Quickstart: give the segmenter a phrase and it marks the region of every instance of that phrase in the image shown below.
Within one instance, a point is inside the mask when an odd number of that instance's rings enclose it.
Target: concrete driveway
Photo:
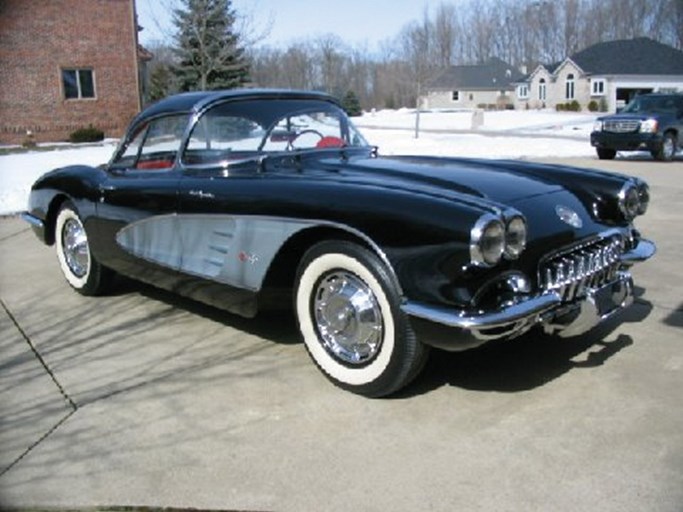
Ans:
[[[651,183],[653,205],[638,227],[659,244],[657,257],[635,269],[638,303],[620,319],[578,339],[562,340],[536,335],[459,354],[435,353],[422,377],[402,394],[389,400],[368,400],[340,391],[328,383],[309,361],[291,317],[269,316],[247,321],[139,284],[123,283],[114,296],[87,299],[71,291],[60,274],[52,248],[42,247],[18,218],[0,220],[0,508],[144,506],[259,511],[515,510],[683,511],[683,274],[680,263],[683,252],[683,162],[664,164],[632,158],[611,162],[564,160],[560,163],[608,169],[641,176]]]

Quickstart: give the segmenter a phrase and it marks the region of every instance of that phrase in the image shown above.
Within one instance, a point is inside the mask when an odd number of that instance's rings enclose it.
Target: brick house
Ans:
[[[107,137],[120,137],[132,117],[140,110],[140,87],[136,16],[134,0],[0,0],[0,143],[21,143],[31,131],[36,141],[65,141],[73,130],[92,125],[104,131]]]

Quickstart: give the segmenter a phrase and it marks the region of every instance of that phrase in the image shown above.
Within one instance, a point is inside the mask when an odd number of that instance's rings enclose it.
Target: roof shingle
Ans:
[[[433,90],[451,90],[463,89],[492,90],[507,89],[512,87],[512,83],[520,81],[525,76],[514,67],[499,58],[492,58],[485,63],[477,65],[470,65],[452,66],[446,69],[429,84],[429,88]]]
[[[683,52],[648,38],[637,38],[629,40],[619,40],[595,44],[569,57],[585,72],[591,74],[616,75],[683,75]]]

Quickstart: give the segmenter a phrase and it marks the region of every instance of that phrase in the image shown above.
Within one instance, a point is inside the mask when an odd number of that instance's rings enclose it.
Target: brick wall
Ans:
[[[137,51],[137,37],[134,8],[134,0],[0,0],[0,143],[21,143],[30,129],[37,141],[65,141],[73,130],[91,125],[103,130],[108,137],[119,137],[132,117],[140,110],[139,97]],[[62,82],[62,71],[66,68],[85,68],[93,70],[95,82],[95,99],[66,99]]]

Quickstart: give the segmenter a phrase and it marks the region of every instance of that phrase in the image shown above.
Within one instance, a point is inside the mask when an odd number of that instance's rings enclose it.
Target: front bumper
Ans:
[[[619,151],[633,151],[638,150],[655,151],[661,146],[663,138],[661,134],[657,133],[615,133],[601,131],[603,132],[592,132],[590,138],[592,147],[607,149],[611,149]]]
[[[470,310],[456,310],[448,307],[409,301],[401,309],[411,317],[411,324],[419,339],[426,344],[452,351],[465,350],[495,339],[513,338],[524,333],[536,325],[542,324],[547,332],[567,337],[582,334],[633,303],[633,280],[627,269],[635,263],[645,261],[656,253],[655,243],[641,239],[633,249],[622,254],[620,258],[622,269],[612,281],[597,288],[587,288],[582,296],[569,303],[563,301],[562,295],[556,291],[546,291],[540,294],[522,296],[494,311]]]
[[[30,225],[33,231],[38,238],[45,243],[46,239],[45,234],[45,223],[39,218],[33,215],[28,212],[21,212],[21,218]]]

